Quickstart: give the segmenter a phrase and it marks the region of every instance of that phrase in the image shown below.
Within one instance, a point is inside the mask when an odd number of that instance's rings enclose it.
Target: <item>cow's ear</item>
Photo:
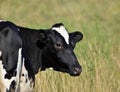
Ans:
[[[80,32],[76,31],[76,32],[69,33],[70,39],[72,39],[76,42],[74,43],[78,42],[83,39],[83,34]]]
[[[69,33],[70,42],[74,49],[76,43],[83,39],[83,34],[80,32],[76,31],[76,32]]]
[[[44,48],[44,47],[47,42],[47,36],[45,32],[44,31],[40,31],[39,35],[39,39],[37,40],[36,44],[40,49]]]

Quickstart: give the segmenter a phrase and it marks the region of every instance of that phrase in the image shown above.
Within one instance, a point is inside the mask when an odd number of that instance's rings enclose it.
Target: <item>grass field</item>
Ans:
[[[54,23],[59,22],[63,22],[66,27],[69,31],[70,32],[77,30],[81,31],[84,35],[84,39],[79,43],[77,45],[75,49],[75,52],[81,65],[82,65],[83,71],[79,77],[72,77],[67,74],[54,71],[49,69],[44,72],[40,72],[36,77],[36,81],[35,92],[120,92],[120,0],[22,0],[0,0],[0,19],[9,20],[17,24],[28,27],[35,28],[47,28],[51,27]]]

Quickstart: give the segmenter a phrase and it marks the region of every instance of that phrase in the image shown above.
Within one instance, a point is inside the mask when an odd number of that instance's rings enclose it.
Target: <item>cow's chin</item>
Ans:
[[[61,67],[56,67],[58,68],[52,68],[56,71],[57,71],[70,74],[72,76],[79,76],[81,73],[82,69],[80,68],[81,69],[77,68],[74,68],[76,67],[69,69],[65,69]]]

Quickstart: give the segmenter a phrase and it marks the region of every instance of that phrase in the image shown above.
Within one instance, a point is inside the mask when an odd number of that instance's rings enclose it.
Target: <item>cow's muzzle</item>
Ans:
[[[82,70],[82,68],[80,67],[73,67],[72,70],[73,71],[69,74],[72,76],[79,76],[81,74]]]

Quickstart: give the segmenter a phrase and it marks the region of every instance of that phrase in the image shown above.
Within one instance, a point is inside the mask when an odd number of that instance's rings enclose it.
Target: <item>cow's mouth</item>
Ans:
[[[68,73],[72,76],[79,76],[81,74],[82,70],[82,68],[80,67],[73,67],[69,69],[69,68],[56,67],[52,68],[57,71],[63,72],[64,73]]]

